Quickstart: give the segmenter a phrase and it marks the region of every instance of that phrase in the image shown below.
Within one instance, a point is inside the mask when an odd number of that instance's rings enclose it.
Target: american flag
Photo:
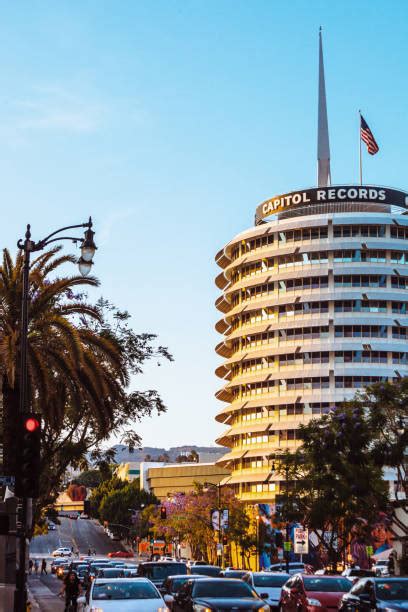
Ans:
[[[369,127],[362,115],[360,115],[361,122],[360,127],[360,134],[362,141],[366,144],[368,153],[371,155],[375,155],[379,150],[377,143]]]

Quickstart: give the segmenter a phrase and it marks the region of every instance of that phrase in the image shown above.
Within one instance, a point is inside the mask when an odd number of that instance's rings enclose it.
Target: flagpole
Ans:
[[[361,135],[361,110],[359,110],[359,158],[359,169],[360,181],[360,185],[362,185],[362,154]]]

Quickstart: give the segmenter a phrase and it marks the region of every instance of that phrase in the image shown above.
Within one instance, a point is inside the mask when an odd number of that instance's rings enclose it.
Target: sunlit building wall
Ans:
[[[234,237],[216,256],[216,261],[222,270],[215,280],[221,294],[215,305],[222,315],[215,327],[223,337],[215,350],[224,362],[215,370],[223,385],[215,396],[224,403],[216,418],[226,428],[217,441],[231,449],[218,463],[232,470],[227,482],[241,499],[251,503],[274,502],[275,495],[285,488],[284,478],[273,469],[273,455],[299,447],[298,425],[319,416],[366,385],[408,374],[407,340],[408,328],[408,221],[403,209],[388,204],[345,201],[333,201],[329,203],[288,207]]]

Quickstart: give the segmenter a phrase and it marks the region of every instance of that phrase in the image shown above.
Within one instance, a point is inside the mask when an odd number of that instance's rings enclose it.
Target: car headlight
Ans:
[[[268,606],[264,606],[260,608],[259,609],[260,612],[270,612],[270,609],[269,604]]]
[[[203,606],[199,604],[194,604],[193,607],[193,612],[213,612],[211,609],[205,606]]]
[[[317,607],[321,607],[321,602],[318,600],[314,598],[307,598],[307,604],[311,606]]]

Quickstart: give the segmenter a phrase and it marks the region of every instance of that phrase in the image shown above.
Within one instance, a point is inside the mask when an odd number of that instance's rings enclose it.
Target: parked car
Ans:
[[[96,578],[93,582],[87,594],[78,598],[78,603],[84,605],[85,612],[90,612],[94,610],[103,610],[103,612],[140,612],[158,612],[158,610],[167,610],[163,598],[157,589],[149,580],[144,578],[134,579],[118,578],[114,579]]]
[[[218,577],[220,576],[222,571],[220,567],[219,566],[205,565],[195,565],[190,568],[190,574],[194,575],[195,574],[205,575],[211,577]]]
[[[56,530],[56,525],[52,522],[48,522],[47,525],[48,531],[51,531]]]
[[[343,594],[351,590],[352,584],[348,578],[341,576],[322,576],[295,574],[283,585],[279,605],[281,612],[293,612],[306,611],[313,612],[315,608],[319,608],[319,612],[323,612],[328,609],[332,610],[337,608]]]
[[[90,518],[89,515],[83,512],[82,512],[79,517],[81,519],[88,519]]]
[[[285,573],[257,572],[247,572],[242,579],[247,583],[260,595],[264,593],[268,593],[267,603],[270,605],[271,611],[278,609],[281,596],[282,587],[290,577],[290,575]]]
[[[341,600],[339,607],[340,612],[369,612],[374,609],[379,612],[403,610],[408,610],[408,577],[376,577],[374,578],[361,578],[352,588],[349,593],[344,594]]]
[[[388,559],[386,560],[380,560],[375,563],[372,567],[372,569],[374,572],[376,576],[388,576],[389,574],[389,563]]]
[[[173,609],[174,597],[179,591],[182,586],[189,580],[196,580],[204,578],[206,579],[206,576],[194,575],[174,575],[166,578],[162,586],[159,590],[163,596],[165,602],[168,608],[171,610]]]
[[[269,612],[269,605],[264,602],[250,586],[241,580],[222,578],[206,578],[197,580],[187,580],[176,595],[174,599],[173,610],[175,612],[192,611],[201,610],[207,612],[222,610],[245,610]]]
[[[305,569],[305,564],[298,562],[290,562],[289,565],[289,569],[288,573],[292,575],[293,574],[301,572],[303,573]],[[267,571],[274,572],[286,572],[286,563],[276,563],[278,564],[273,564],[269,567]]]
[[[72,552],[70,548],[66,547],[60,547],[58,548],[52,552],[52,556],[55,557],[62,557],[66,556],[70,557],[72,556]]]
[[[188,573],[186,564],[177,562],[141,562],[138,567],[138,576],[142,576],[151,580],[155,586],[160,587],[163,585],[165,579],[169,576],[179,574],[185,575]]]
[[[134,553],[133,552],[125,551],[117,551],[115,552],[111,552],[106,555],[110,558],[130,558],[134,557]]]

